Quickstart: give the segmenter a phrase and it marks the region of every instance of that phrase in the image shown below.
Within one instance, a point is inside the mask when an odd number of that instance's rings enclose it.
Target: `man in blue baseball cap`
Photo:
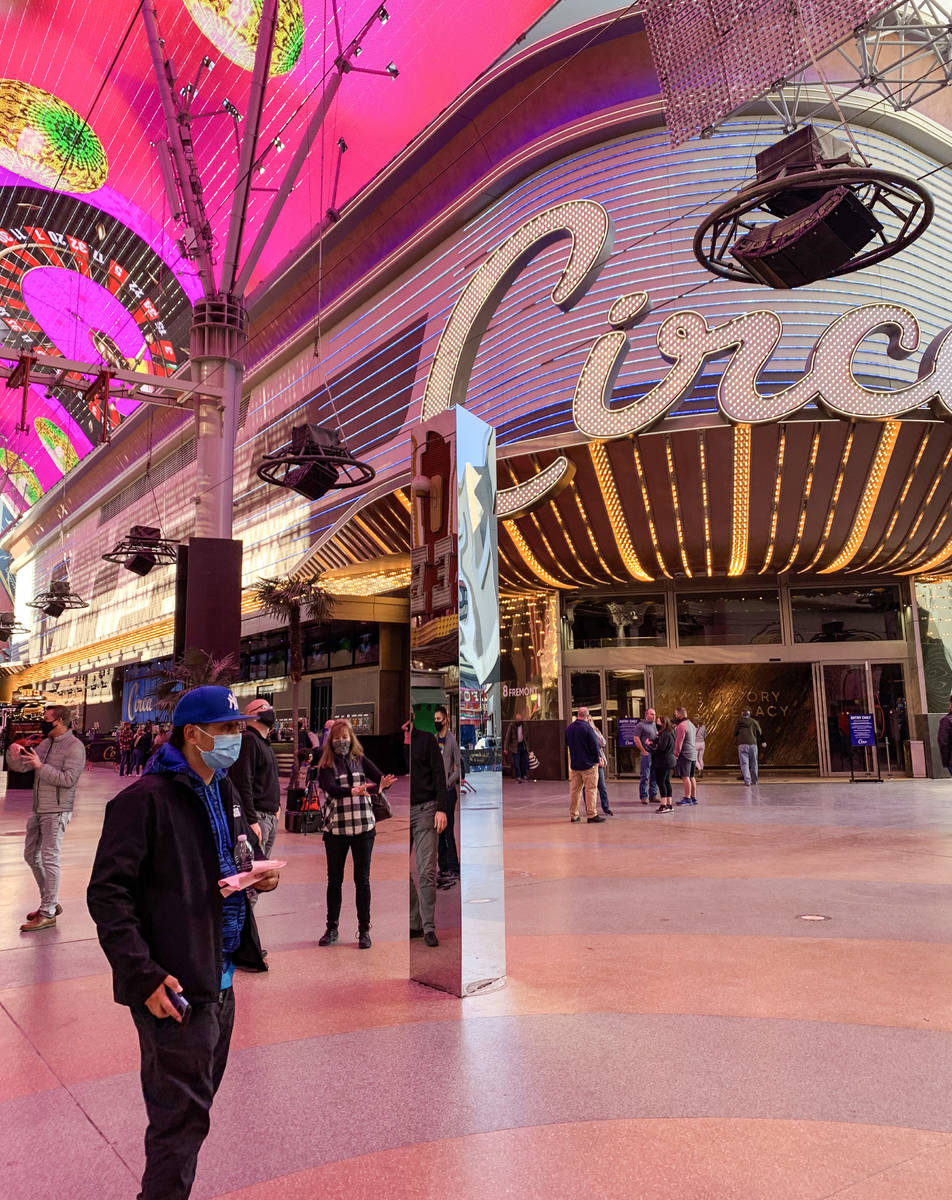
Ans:
[[[211,1105],[225,1069],[234,1018],[233,977],[235,966],[266,971],[247,891],[219,887],[218,880],[235,873],[234,848],[243,834],[262,857],[226,771],[238,755],[245,720],[234,694],[226,687],[204,686],[185,693],[173,711],[171,735],[152,758],[144,774],[108,803],[86,900],[112,971],[115,1001],[130,1008],[140,1041],[142,1087],[149,1122],[145,1137],[146,1161],[139,1200],[183,1200],[190,1194],[200,1148],[209,1129]],[[278,871],[267,871],[254,879],[257,891],[269,891],[278,885]]]

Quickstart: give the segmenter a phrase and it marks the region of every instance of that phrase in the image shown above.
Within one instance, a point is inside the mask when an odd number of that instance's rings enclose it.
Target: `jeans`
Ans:
[[[528,750],[524,742],[517,744],[516,748],[511,755],[512,772],[515,779],[520,780],[528,776],[529,764]]]
[[[570,815],[573,819],[579,816],[579,809],[580,799],[584,796],[587,814],[589,818],[596,816],[595,795],[598,782],[598,764],[584,770],[570,769]]]
[[[447,789],[448,805],[447,823],[446,828],[439,836],[438,853],[439,872],[458,876],[460,872],[460,864],[454,830],[454,820],[458,796],[458,789],[454,786]]]
[[[604,768],[600,764],[598,769],[597,790],[602,810],[605,814],[610,811],[610,807],[607,790]]]
[[[127,750],[120,750],[119,759],[119,776],[133,774],[134,766],[134,750],[130,748]]]
[[[411,805],[410,828],[411,847],[415,852],[418,886],[413,879],[412,866],[409,881],[410,925],[411,930],[435,931],[435,907],[437,852],[438,838],[434,823],[438,802],[432,801],[423,804]]]
[[[370,881],[371,859],[376,829],[356,835],[341,835],[324,833],[324,841],[327,864],[327,884],[326,895],[328,927],[338,927],[342,898],[342,884],[348,848],[352,854],[358,924],[359,930],[370,929],[371,890]]]
[[[194,1005],[188,1024],[181,1025],[169,1018],[156,1019],[143,1004],[130,1010],[139,1036],[141,1059],[141,1083],[149,1123],[145,1135],[146,1164],[138,1200],[184,1200],[189,1196],[194,1178],[198,1154],[209,1129],[211,1107],[226,1066],[234,1018],[233,988],[226,988],[217,1002]]]
[[[756,784],[758,780],[758,748],[756,744],[751,745],[741,744],[738,747],[738,752],[740,767],[745,784]]]
[[[44,916],[53,917],[55,913],[60,882],[60,851],[65,831],[72,814],[68,812],[32,813],[28,819],[24,849],[24,858],[33,871],[41,896],[39,911]]]
[[[255,809],[256,821],[261,829],[261,836],[260,843],[262,851],[266,859],[270,859],[276,837],[278,821],[278,813],[264,813]],[[254,888],[249,888],[248,893],[249,902],[253,905],[257,903],[259,894]]]
[[[651,756],[647,754],[642,754],[640,760],[639,799],[656,799],[658,795],[658,790]]]

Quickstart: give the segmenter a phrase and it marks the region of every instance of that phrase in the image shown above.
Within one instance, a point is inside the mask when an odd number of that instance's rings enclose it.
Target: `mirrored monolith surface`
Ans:
[[[411,704],[415,718],[410,749],[411,830],[410,869],[410,978],[463,997],[505,982],[505,908],[503,859],[495,435],[493,427],[456,406],[414,430],[411,526]]]

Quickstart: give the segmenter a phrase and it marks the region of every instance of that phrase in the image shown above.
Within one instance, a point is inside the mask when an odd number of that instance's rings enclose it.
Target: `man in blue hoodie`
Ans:
[[[211,1106],[226,1065],[234,1017],[233,976],[236,966],[266,971],[247,892],[219,886],[219,880],[235,873],[234,848],[242,833],[257,848],[226,770],[238,756],[244,720],[229,688],[207,686],[185,693],[174,710],[172,734],[151,759],[145,773],[108,804],[86,900],[113,972],[114,1000],[129,1007],[140,1040],[142,1088],[149,1122],[145,1137],[146,1163],[139,1200],[185,1200],[190,1194],[199,1151],[209,1128]],[[278,872],[268,871],[254,880],[257,891],[271,891],[278,883]]]

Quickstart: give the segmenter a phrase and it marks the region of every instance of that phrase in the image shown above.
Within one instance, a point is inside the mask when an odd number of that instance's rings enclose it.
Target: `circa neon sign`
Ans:
[[[762,309],[712,325],[697,311],[681,311],[667,316],[657,328],[657,346],[670,368],[659,384],[627,406],[611,407],[610,396],[629,347],[628,331],[652,311],[648,292],[638,292],[617,299],[607,315],[611,331],[597,337],[580,372],[573,399],[573,420],[580,432],[592,439],[611,439],[645,432],[687,396],[709,359],[727,358],[716,392],[720,412],[732,424],[776,423],[814,401],[839,418],[879,421],[892,419],[931,404],[937,418],[952,419],[952,325],[943,330],[925,349],[916,382],[896,389],[877,390],[866,387],[853,373],[854,357],[865,340],[876,333],[887,337],[887,356],[903,360],[918,349],[920,328],[912,311],[894,304],[880,303],[854,308],[834,320],[815,343],[799,381],[772,393],[761,392],[757,381],[776,350],[784,329],[778,314]],[[536,215],[514,232],[476,271],[454,307],[439,342],[424,390],[422,420],[465,400],[479,344],[496,308],[519,273],[542,249],[568,236],[571,242],[569,257],[551,294],[553,303],[567,311],[586,293],[610,255],[613,237],[609,213],[593,200],[568,201]],[[498,516],[513,516],[538,503],[566,481],[570,462],[561,457],[538,476],[498,493]]]

